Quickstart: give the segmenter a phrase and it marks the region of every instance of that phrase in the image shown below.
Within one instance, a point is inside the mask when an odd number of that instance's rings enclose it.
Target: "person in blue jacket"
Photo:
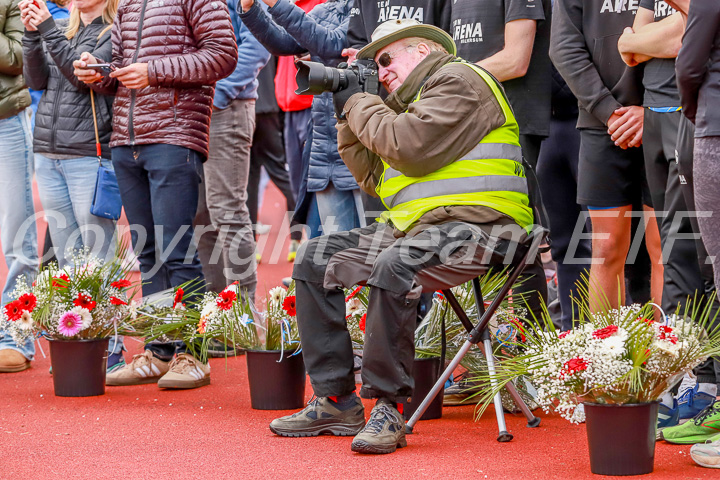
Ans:
[[[294,220],[308,225],[310,238],[339,231],[349,230],[366,224],[358,185],[338,154],[336,123],[331,93],[326,92],[314,98],[311,116],[311,127],[305,149],[303,182],[300,189]],[[274,55],[301,55],[309,52],[312,61],[333,67],[344,61],[342,51],[347,45],[347,29],[353,0],[330,0],[315,7],[307,14],[288,0],[262,0],[268,7],[269,17],[255,0],[241,0],[242,11],[240,18],[257,39]]]

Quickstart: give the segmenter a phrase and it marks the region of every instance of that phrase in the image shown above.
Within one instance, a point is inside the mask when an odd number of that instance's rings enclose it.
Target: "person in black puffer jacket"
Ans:
[[[97,153],[90,89],[74,75],[73,61],[79,59],[81,52],[91,52],[96,58],[111,60],[111,28],[119,0],[84,0],[75,2],[69,19],[55,22],[44,3],[37,0],[37,6],[30,0],[21,2],[21,18],[26,29],[23,39],[24,74],[28,86],[36,90],[45,90],[39,102],[34,132],[34,146],[37,182],[58,264],[63,269],[70,261],[66,250],[86,247],[102,258],[113,253],[115,221],[95,216],[90,213],[99,160]],[[112,129],[112,97],[95,95],[95,109],[103,165],[110,166],[110,152],[108,146]]]

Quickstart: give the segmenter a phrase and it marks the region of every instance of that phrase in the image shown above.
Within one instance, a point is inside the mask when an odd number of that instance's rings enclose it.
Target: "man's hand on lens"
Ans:
[[[346,103],[353,94],[358,93],[362,93],[362,88],[360,85],[358,76],[352,70],[346,70],[348,81],[348,87],[333,94],[333,102],[336,116],[339,120],[344,118],[343,110]]]
[[[639,147],[642,143],[644,112],[642,107],[636,106],[620,107],[615,111],[608,122],[608,133],[617,146],[624,149],[632,147]]]
[[[89,64],[95,64],[99,63],[94,56],[87,52],[83,52],[80,57],[80,59],[73,62],[74,72],[75,76],[81,81],[87,84],[94,83],[102,80],[103,75],[95,70],[84,68]]]
[[[141,89],[149,86],[148,69],[148,63],[134,63],[110,73],[110,77],[117,78],[126,88],[133,89]]]

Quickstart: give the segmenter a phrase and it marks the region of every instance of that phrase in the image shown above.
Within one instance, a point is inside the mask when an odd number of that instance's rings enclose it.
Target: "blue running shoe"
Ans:
[[[678,398],[679,414],[680,421],[687,420],[693,418],[702,411],[713,403],[717,399],[710,395],[702,392],[698,392],[698,385],[696,384],[693,388],[687,390]]]
[[[680,411],[678,405],[678,401],[674,398],[672,408],[662,403],[659,406],[657,428],[660,429],[667,427],[674,426],[679,424],[679,417]]]

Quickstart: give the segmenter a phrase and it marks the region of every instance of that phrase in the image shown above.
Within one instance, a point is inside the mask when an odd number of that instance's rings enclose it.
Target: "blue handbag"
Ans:
[[[98,158],[99,165],[97,173],[96,182],[90,212],[96,216],[113,220],[118,220],[121,214],[122,204],[119,188],[114,170],[102,165],[101,146],[99,139],[93,91],[91,89],[91,98],[92,110],[96,141],[96,151]]]

